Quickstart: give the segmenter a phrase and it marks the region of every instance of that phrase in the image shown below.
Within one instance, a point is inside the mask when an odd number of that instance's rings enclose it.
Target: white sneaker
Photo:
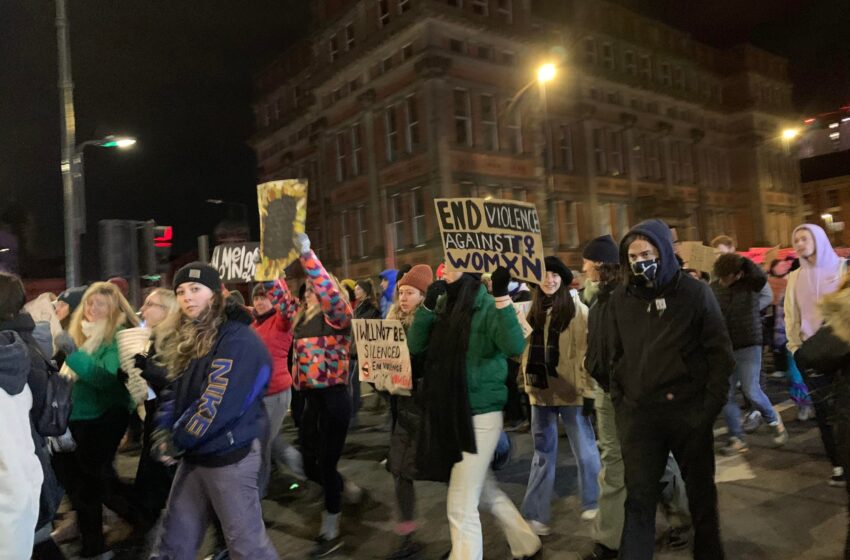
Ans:
[[[813,408],[809,405],[799,406],[797,417],[799,421],[805,421],[814,418],[815,414]]]
[[[589,509],[581,512],[581,519],[584,521],[591,521],[596,518],[598,513],[598,509]]]
[[[773,443],[778,447],[784,446],[789,440],[789,435],[780,417],[776,422],[769,424],[774,431]]]
[[[527,520],[528,525],[535,534],[539,536],[547,536],[551,534],[551,530],[550,526],[538,521],[534,520]]]

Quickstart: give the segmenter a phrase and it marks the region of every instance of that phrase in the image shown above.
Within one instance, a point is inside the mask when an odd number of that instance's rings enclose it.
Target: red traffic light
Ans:
[[[156,226],[154,233],[154,246],[158,248],[171,248],[173,239],[173,230],[172,226]]]

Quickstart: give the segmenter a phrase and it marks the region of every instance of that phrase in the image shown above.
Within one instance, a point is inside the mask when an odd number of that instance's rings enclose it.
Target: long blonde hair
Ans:
[[[153,334],[155,347],[161,349],[164,345],[164,335],[170,334],[169,329],[164,328],[169,317],[179,312],[179,306],[177,302],[176,297],[173,291],[165,288],[156,288],[148,294],[148,298],[154,296],[158,297],[161,303],[166,308],[166,317],[158,324],[151,329]]]
[[[83,331],[84,314],[88,299],[94,295],[101,295],[106,298],[109,306],[109,312],[104,326],[102,344],[110,344],[119,328],[127,324],[138,326],[140,322],[130,305],[117,287],[113,284],[106,282],[94,282],[85,292],[78,306],[72,314],[68,331],[78,347],[82,347],[88,338]]]
[[[177,306],[159,326],[156,335],[159,360],[167,369],[169,379],[175,379],[185,370],[191,360],[199,358],[209,353],[213,348],[221,326],[226,321],[225,310],[225,300],[220,292],[215,292],[208,308],[196,319],[192,319],[187,316]]]

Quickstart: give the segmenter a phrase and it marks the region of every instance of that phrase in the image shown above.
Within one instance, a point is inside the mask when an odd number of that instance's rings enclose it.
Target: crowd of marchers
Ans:
[[[384,465],[395,486],[397,543],[387,560],[423,558],[416,504],[416,481],[444,482],[451,547],[442,557],[454,560],[483,560],[481,508],[495,517],[515,558],[563,557],[544,544],[557,520],[552,517],[560,426],[564,428],[576,466],[581,519],[592,526],[593,550],[573,551],[586,560],[649,560],[658,548],[691,549],[695,559],[725,559],[715,480],[715,452],[731,455],[748,452],[747,433],[768,429],[776,447],[790,439],[782,418],[761,387],[765,356],[778,377],[785,377],[799,420],[815,419],[833,470],[823,474],[831,486],[846,487],[845,469],[850,467],[850,278],[822,228],[803,223],[789,239],[797,256],[759,265],[737,253],[732,239],[722,235],[711,242],[718,255],[711,273],[689,269],[679,256],[671,227],[657,219],[638,224],[619,241],[602,236],[584,246],[581,279],[556,256],[545,257],[545,274],[538,286],[522,283],[501,268],[485,276],[422,263],[380,273],[380,288],[371,278],[338,280],[326,270],[303,233],[293,239],[305,280],[300,286],[285,278],[254,284],[250,302],[225,288],[215,267],[196,261],[176,271],[171,288],[152,289],[137,312],[127,301],[127,282],[119,278],[67,290],[54,299],[55,323],[37,322],[25,311],[25,290],[17,276],[0,275],[0,558],[62,559],[64,543],[78,540],[80,558],[111,559],[116,526],[153,543],[150,559],[196,559],[210,525],[216,537],[214,559],[265,559],[281,558],[266,532],[261,505],[278,468],[319,484],[323,493],[323,509],[311,557],[323,558],[345,549],[339,516],[362,490],[338,471],[348,432],[357,427],[363,389],[352,331],[352,319],[397,320],[406,332],[413,388],[402,395],[375,391],[387,404],[388,453]],[[493,472],[510,460],[515,431],[531,431],[534,449],[525,496],[518,507],[500,488]],[[116,475],[115,454],[135,436],[141,441],[138,468],[131,484]],[[125,357],[118,340],[143,325],[144,349]],[[713,429],[721,414],[728,430],[728,443],[715,450]],[[297,441],[287,441],[281,427],[288,415],[297,427]],[[657,539],[656,514],[660,507],[669,527]]]

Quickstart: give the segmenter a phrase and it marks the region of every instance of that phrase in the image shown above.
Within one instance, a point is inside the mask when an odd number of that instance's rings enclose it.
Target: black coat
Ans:
[[[425,413],[421,401],[421,394],[416,389],[421,382],[425,354],[411,356],[414,389],[410,397],[393,395],[391,399],[395,420],[392,430],[387,463],[387,470],[396,475],[413,480],[419,479],[416,463],[417,451]]]
[[[610,379],[612,358],[611,345],[611,333],[608,327],[611,320],[610,298],[613,290],[609,287],[602,287],[597,295],[596,299],[589,308],[588,321],[588,339],[585,361],[585,368],[606,393],[610,391]]]
[[[753,346],[759,346],[763,344],[763,323],[759,306],[761,293],[767,281],[766,275],[755,263],[745,258],[742,278],[737,281],[730,286],[726,287],[715,281],[711,285],[723,314],[732,344],[734,350]]]

